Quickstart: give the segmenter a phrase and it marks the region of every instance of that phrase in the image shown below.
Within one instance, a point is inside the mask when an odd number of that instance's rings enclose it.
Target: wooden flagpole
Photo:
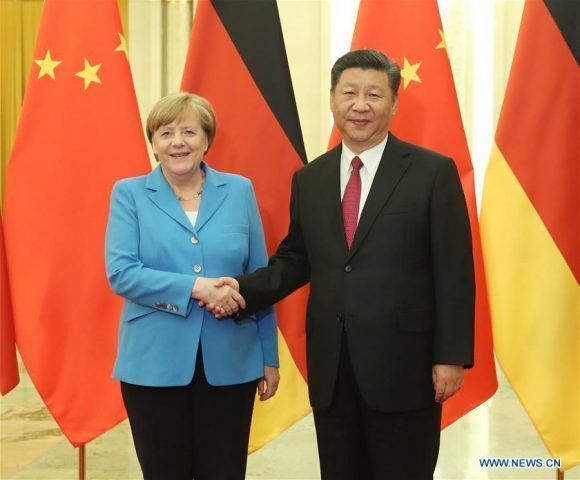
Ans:
[[[85,480],[86,476],[86,464],[85,459],[86,461],[85,450],[85,445],[81,445],[79,448],[78,470],[79,476],[79,480]]]

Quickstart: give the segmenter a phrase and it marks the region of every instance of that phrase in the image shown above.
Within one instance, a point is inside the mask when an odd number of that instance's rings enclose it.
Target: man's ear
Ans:
[[[334,105],[334,92],[331,88],[330,92],[330,96],[329,101],[330,111],[333,112],[334,112],[333,103]]]

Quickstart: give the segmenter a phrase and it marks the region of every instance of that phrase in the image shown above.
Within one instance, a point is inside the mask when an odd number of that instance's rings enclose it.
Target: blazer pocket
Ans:
[[[398,312],[397,324],[400,331],[409,332],[427,332],[432,330],[432,308],[424,308],[426,309],[421,309],[402,311]]]
[[[249,226],[246,224],[231,224],[229,225],[224,225],[222,228],[223,233],[239,233],[248,235],[249,233]]]
[[[121,317],[122,321],[127,322],[135,319],[149,314],[157,311],[155,308],[144,305],[137,303],[126,301],[122,313]]]

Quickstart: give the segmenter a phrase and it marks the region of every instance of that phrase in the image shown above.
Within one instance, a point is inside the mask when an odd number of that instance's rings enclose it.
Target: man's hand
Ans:
[[[197,299],[200,306],[205,306],[207,310],[218,311],[220,315],[218,318],[231,315],[246,307],[245,301],[242,296],[238,293],[237,289],[231,287],[224,282],[219,285],[216,279],[198,277],[195,282],[192,292],[191,297]],[[212,306],[211,310],[208,305]]]
[[[201,306],[205,306],[206,310],[211,312],[219,319],[227,315],[231,315],[224,310],[223,306],[218,303],[209,301],[207,302],[200,302],[199,305]],[[230,277],[219,277],[214,285],[217,288],[229,288],[235,291],[236,293],[239,292],[239,285],[238,281],[234,278]],[[239,305],[243,310],[245,306],[245,300],[243,306]],[[243,301],[243,297],[238,293],[238,294]]]
[[[435,393],[435,402],[442,403],[456,393],[461,387],[463,383],[464,373],[464,367],[460,365],[437,364],[432,367],[432,377]]]
[[[261,401],[267,400],[275,395],[277,391],[280,379],[279,369],[275,367],[265,366],[264,369],[264,376],[258,383],[258,393]]]

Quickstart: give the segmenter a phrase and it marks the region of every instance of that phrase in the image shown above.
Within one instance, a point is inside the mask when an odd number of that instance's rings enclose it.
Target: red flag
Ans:
[[[6,263],[2,218],[0,215],[0,394],[5,395],[17,385],[19,381],[19,376],[15,345],[15,338],[8,278]]]
[[[475,367],[466,371],[464,386],[459,392],[444,403],[442,423],[443,428],[456,420],[492,396],[498,387],[493,352],[490,318],[482,256],[476,205],[473,171],[460,113],[443,31],[436,0],[361,0],[351,49],[373,48],[382,51],[401,66],[402,79],[399,94],[398,110],[391,129],[401,139],[423,146],[453,158],[459,171],[468,208],[471,226],[476,279],[475,358]],[[340,139],[335,131],[331,140],[333,146]]]
[[[116,334],[121,302],[108,288],[104,266],[104,241],[110,190],[117,179],[150,171],[116,0],[81,2],[74,0],[45,0],[34,57],[8,172],[4,207],[6,243],[17,343],[24,363],[36,388],[67,438],[76,446],[86,443],[123,420],[125,415],[118,384],[110,378],[116,351]]]
[[[273,252],[287,232],[289,220],[288,209],[292,174],[305,162],[304,149],[276,1],[272,0],[257,2],[234,2],[222,0],[213,0],[198,3],[182,85],[182,89],[205,96],[215,108],[218,125],[216,138],[207,158],[210,164],[221,170],[239,173],[251,179],[256,192],[269,252]],[[307,290],[301,289],[276,305],[280,340],[281,383],[277,396],[267,402],[256,404],[250,442],[250,451],[258,448],[310,411],[306,386],[305,332],[304,325]]]

